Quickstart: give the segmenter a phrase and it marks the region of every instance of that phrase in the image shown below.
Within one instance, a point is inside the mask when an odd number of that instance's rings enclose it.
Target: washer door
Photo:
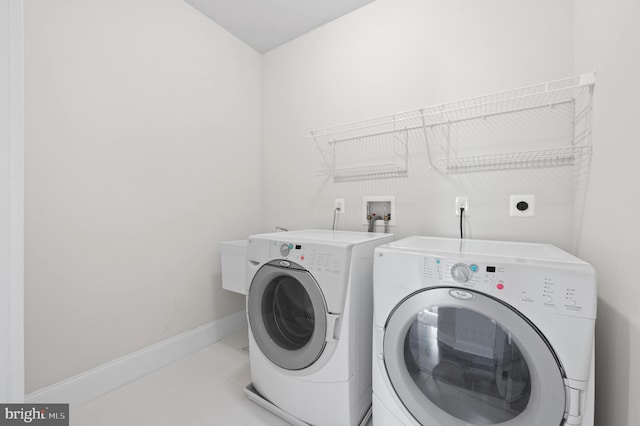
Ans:
[[[530,322],[515,310],[497,299],[468,289],[446,288],[431,288],[414,293],[398,304],[387,321],[383,343],[384,362],[389,379],[397,395],[411,415],[422,425],[435,424],[446,426],[481,425],[561,425],[565,416],[565,389],[562,369],[549,343]]]
[[[327,320],[327,310],[324,298],[317,283],[311,274],[298,264],[286,261],[272,261],[260,268],[252,280],[248,296],[247,311],[252,334],[259,348],[268,359],[279,367],[289,370],[301,370],[313,364],[321,355],[326,344]]]

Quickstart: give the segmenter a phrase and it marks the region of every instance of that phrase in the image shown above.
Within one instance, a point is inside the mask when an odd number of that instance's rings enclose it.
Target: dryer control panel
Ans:
[[[553,312],[566,315],[589,318],[595,318],[597,300],[594,275],[585,270],[572,270],[552,265],[543,267],[527,263],[504,263],[480,259],[474,260],[429,256],[423,256],[422,279],[423,286],[453,286],[474,289],[498,298],[514,306]]]

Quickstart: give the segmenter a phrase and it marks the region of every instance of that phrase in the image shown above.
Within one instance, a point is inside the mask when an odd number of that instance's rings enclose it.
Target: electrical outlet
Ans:
[[[458,196],[455,200],[455,212],[456,216],[460,216],[460,209],[464,207],[464,215],[467,216],[469,215],[469,197],[467,196]]]
[[[343,199],[335,199],[335,209],[339,209],[338,212],[338,214],[344,214],[345,212],[345,200]]]
[[[509,213],[511,217],[531,217],[535,216],[535,195],[510,195],[510,202]]]

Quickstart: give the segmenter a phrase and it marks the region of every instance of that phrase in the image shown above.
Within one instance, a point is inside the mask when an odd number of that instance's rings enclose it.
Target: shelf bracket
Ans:
[[[429,170],[433,170],[435,166],[434,165],[432,158],[432,154],[431,153],[429,140],[427,132],[427,126],[425,122],[425,117],[423,108],[422,110],[421,108],[420,112],[422,123],[422,131],[424,138],[426,149],[427,157],[429,165]]]

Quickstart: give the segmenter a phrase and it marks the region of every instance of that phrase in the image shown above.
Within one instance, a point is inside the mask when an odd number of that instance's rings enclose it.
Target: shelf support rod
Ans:
[[[421,108],[420,112],[422,123],[422,127],[421,127],[425,142],[426,148],[427,157],[429,165],[429,170],[433,170],[434,168],[434,164],[432,160],[431,150],[430,149],[430,145],[427,133],[427,127],[425,121],[424,110],[422,109]]]
[[[329,172],[333,172],[335,168],[335,146],[331,147],[333,154],[332,154],[325,150],[321,148],[320,143],[317,137],[313,135],[314,142],[322,158],[322,161]],[[331,161],[328,161],[325,154],[329,155],[333,157]]]

